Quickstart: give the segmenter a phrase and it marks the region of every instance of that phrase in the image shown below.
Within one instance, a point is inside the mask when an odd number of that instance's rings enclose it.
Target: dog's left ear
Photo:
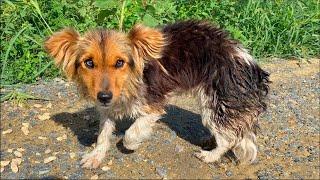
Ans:
[[[129,33],[129,38],[133,46],[134,53],[138,54],[137,55],[145,60],[157,59],[161,58],[162,54],[162,50],[165,45],[165,38],[162,32],[156,29],[146,27],[140,24],[138,24],[133,27]]]

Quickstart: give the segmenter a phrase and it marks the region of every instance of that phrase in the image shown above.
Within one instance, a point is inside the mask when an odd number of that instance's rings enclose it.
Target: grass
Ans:
[[[49,79],[60,75],[59,71],[53,65],[52,61],[43,50],[43,40],[55,31],[67,26],[71,26],[82,32],[95,27],[111,28],[126,31],[132,27],[135,23],[140,22],[150,26],[155,26],[186,19],[206,19],[229,31],[231,36],[241,41],[252,53],[258,59],[267,57],[298,58],[319,57],[320,47],[320,0],[298,0],[293,2],[289,0],[263,0],[259,1],[253,0],[209,0],[205,1],[201,0],[164,0],[160,1],[152,0],[77,0],[54,0],[50,1],[38,0],[23,0],[17,1],[3,0],[1,4],[1,44],[0,48],[1,56],[1,85],[8,85],[20,83],[31,83],[36,81],[40,78]]]

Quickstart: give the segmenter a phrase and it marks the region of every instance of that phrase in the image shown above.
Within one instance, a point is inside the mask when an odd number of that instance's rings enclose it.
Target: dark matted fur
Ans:
[[[163,51],[163,57],[159,60],[168,73],[161,71],[160,65],[154,60],[147,63],[144,72],[144,80],[147,87],[147,96],[148,104],[152,104],[155,106],[163,106],[165,102],[165,96],[169,93],[176,90],[189,90],[201,85],[205,87],[205,93],[213,98],[211,106],[216,113],[213,119],[217,125],[233,129],[240,136],[242,132],[239,125],[233,126],[232,124],[238,124],[244,118],[239,118],[242,113],[246,112],[250,113],[253,109],[258,112],[257,116],[267,108],[264,100],[268,92],[269,74],[263,70],[254,62],[250,65],[245,63],[241,60],[233,57],[235,53],[235,47],[242,47],[238,42],[229,38],[226,32],[205,22],[193,21],[187,21],[165,26],[162,30],[167,39],[167,45]]]

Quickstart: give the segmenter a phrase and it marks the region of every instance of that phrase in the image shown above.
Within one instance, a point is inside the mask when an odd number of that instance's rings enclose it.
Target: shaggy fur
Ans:
[[[68,78],[76,83],[84,96],[96,103],[101,117],[100,132],[96,148],[82,159],[83,167],[94,168],[99,166],[110,144],[109,140],[114,127],[113,122],[126,116],[136,118],[135,123],[125,132],[124,145],[129,149],[137,149],[141,142],[149,137],[152,132],[152,126],[165,112],[164,108],[168,98],[174,92],[191,92],[198,98],[203,123],[215,137],[217,142],[217,147],[210,151],[201,151],[195,155],[207,163],[216,161],[229,150],[233,150],[238,158],[247,162],[252,162],[256,157],[257,152],[256,143],[256,129],[258,125],[258,116],[267,108],[264,100],[268,92],[269,74],[258,66],[241,44],[234,40],[230,39],[224,31],[204,21],[186,21],[165,26],[161,29],[148,28],[137,24],[128,34],[107,30],[93,30],[81,37],[78,33],[71,29],[65,29],[52,35],[45,43],[46,49],[54,58],[57,65],[64,70]],[[97,93],[106,92],[112,93],[112,99],[107,103],[100,100]],[[87,60],[93,62],[94,66],[90,69],[86,64]],[[122,66],[118,67],[119,61],[124,62]]]

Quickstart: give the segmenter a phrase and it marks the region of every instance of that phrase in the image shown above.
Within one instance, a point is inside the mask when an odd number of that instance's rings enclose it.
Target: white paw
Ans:
[[[198,158],[204,162],[208,163],[215,162],[219,160],[221,156],[217,154],[216,154],[212,151],[207,151],[201,150],[200,152],[196,152],[195,155]]]
[[[89,153],[84,155],[82,158],[81,162],[79,163],[81,163],[83,168],[90,168],[88,169],[96,168],[100,165],[102,161],[105,156],[105,152],[102,152],[97,149],[94,149],[93,151]]]
[[[126,148],[130,150],[134,150],[138,149],[139,145],[140,147],[141,142],[131,140],[127,140],[129,139],[125,137],[123,141],[123,144]]]

